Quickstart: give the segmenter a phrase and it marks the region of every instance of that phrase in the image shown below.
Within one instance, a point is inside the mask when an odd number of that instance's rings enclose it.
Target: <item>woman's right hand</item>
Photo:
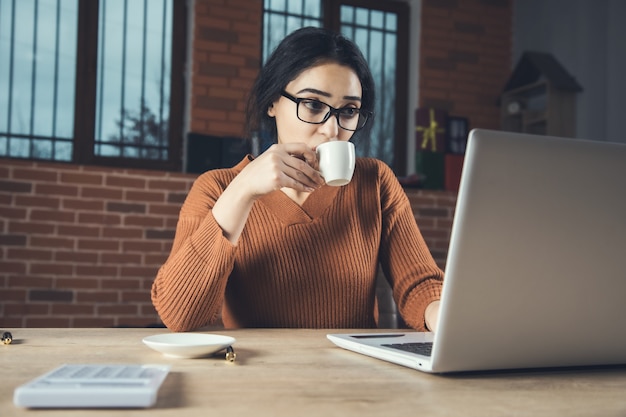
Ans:
[[[256,199],[271,192],[284,188],[290,188],[300,192],[311,192],[324,184],[324,179],[318,171],[317,157],[315,151],[304,143],[274,144],[246,166],[233,180],[218,199],[212,210],[213,216],[224,232],[224,236],[232,243],[236,243],[244,227],[253,204]]]
[[[323,185],[325,181],[318,170],[317,156],[314,150],[303,143],[289,143],[285,144],[274,144],[244,168],[233,182],[237,186],[248,190],[249,196],[253,199],[282,188],[291,188],[300,192],[311,192]]]

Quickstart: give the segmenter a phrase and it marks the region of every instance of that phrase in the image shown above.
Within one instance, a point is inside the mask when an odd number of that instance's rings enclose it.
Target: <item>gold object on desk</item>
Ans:
[[[226,350],[225,359],[230,362],[234,362],[236,359],[236,354],[233,349],[232,346],[228,346]]]
[[[8,349],[0,349],[0,368],[3,372],[0,388],[0,415],[16,417],[33,415],[33,411],[14,406],[13,395],[16,387],[65,363],[163,364],[172,366],[170,373],[161,386],[155,406],[149,409],[130,409],[111,411],[87,408],[76,413],[82,417],[118,415],[144,417],[173,416],[177,417],[253,415],[259,417],[360,416],[416,415],[433,416],[491,416],[524,415],[536,417],[571,416],[626,416],[626,371],[625,367],[480,373],[441,376],[428,374],[340,349],[325,338],[332,330],[288,329],[259,329],[219,330],[224,334],[236,338],[237,366],[232,366],[222,355],[191,359],[167,357],[143,344],[142,339],[154,333],[155,329],[125,329],[97,328],[56,329],[24,328],[20,330],[20,343]],[[70,415],[65,410],[36,410],[36,417]]]

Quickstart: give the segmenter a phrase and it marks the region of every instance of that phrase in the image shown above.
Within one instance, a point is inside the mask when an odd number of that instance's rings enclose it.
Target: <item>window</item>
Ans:
[[[172,48],[173,43],[183,45],[185,2],[170,0],[0,0],[0,156],[9,157],[151,168],[176,169],[180,167],[182,115],[181,111],[183,48]]]
[[[376,90],[377,99],[372,134],[369,142],[358,144],[357,153],[361,156],[372,156],[384,161],[402,176],[406,171],[405,150],[407,146],[406,137],[408,92],[406,87],[408,83],[408,39],[409,33],[408,22],[409,10],[406,3],[391,1],[345,0],[301,0],[297,1],[275,0],[264,0],[264,11],[263,59],[267,58],[271,52],[286,35],[299,27],[308,26],[328,27],[344,34],[359,46],[368,62],[376,83]]]

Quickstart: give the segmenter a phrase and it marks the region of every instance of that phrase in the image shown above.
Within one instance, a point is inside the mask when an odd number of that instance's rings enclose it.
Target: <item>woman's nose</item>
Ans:
[[[339,126],[337,117],[335,115],[331,115],[324,123],[320,125],[320,131],[330,139],[337,138],[339,131]]]

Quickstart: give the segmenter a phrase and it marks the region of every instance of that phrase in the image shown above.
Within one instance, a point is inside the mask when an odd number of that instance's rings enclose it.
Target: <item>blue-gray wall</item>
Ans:
[[[552,53],[559,62],[575,77],[584,90],[578,95],[577,110],[576,137],[582,138],[626,143],[626,0],[515,0],[513,22],[513,68],[524,51],[538,51]]]

